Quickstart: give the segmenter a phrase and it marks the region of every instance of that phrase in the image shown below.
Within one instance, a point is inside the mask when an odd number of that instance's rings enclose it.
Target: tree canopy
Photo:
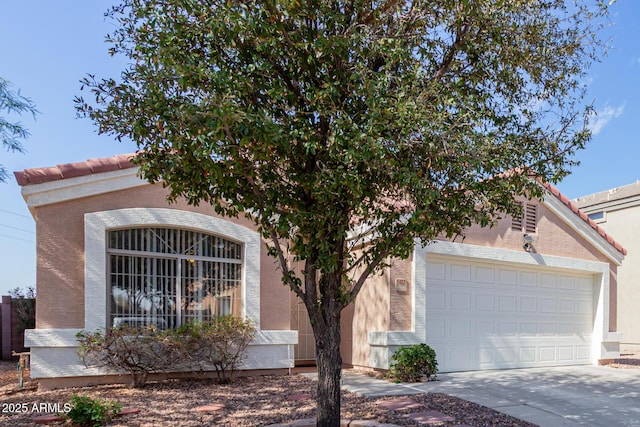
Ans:
[[[12,90],[9,82],[0,77],[0,113],[13,114],[31,113],[35,117],[37,111],[34,104],[30,99],[23,96],[17,91]],[[10,152],[24,152],[24,147],[20,140],[27,138],[29,134],[28,130],[22,126],[21,122],[13,122],[4,116],[0,116],[0,141],[5,149]],[[6,168],[0,165],[0,182],[4,182],[8,178]]]
[[[390,256],[408,256],[417,239],[425,244],[437,237],[460,235],[472,224],[491,225],[503,214],[517,212],[516,197],[541,195],[541,189],[529,174],[555,183],[569,172],[574,154],[589,140],[581,77],[602,51],[595,29],[606,10],[600,2],[549,0],[500,1],[296,0],[126,0],[109,12],[117,27],[108,38],[111,54],[128,57],[131,65],[117,78],[97,79],[90,75],[82,83],[92,92],[92,100],[76,99],[80,115],[90,116],[102,132],[133,139],[140,149],[135,159],[145,178],[168,185],[172,199],[183,197],[191,203],[210,203],[223,216],[249,215],[272,246],[283,272],[283,281],[304,301],[314,327],[319,362],[319,425],[336,425],[335,387],[340,375],[324,363],[339,363],[339,311],[354,300],[366,278],[383,267]],[[304,264],[303,273],[297,276],[287,261],[287,252]]]

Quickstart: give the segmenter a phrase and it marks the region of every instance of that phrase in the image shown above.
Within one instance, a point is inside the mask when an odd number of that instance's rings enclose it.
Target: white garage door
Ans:
[[[509,264],[471,262],[459,259],[434,257],[429,255],[427,265],[426,321],[427,343],[436,351],[440,372],[581,364],[590,364],[590,349],[593,324],[593,276],[545,269],[522,268]]]

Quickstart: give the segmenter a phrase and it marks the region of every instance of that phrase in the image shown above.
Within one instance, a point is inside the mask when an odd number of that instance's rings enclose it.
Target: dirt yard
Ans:
[[[132,389],[122,385],[100,386],[49,391],[37,391],[37,382],[25,379],[22,390],[18,390],[16,363],[0,362],[0,426],[33,426],[32,417],[44,414],[39,409],[63,408],[73,394],[83,395],[120,402],[125,407],[134,407],[140,409],[140,413],[113,420],[109,426],[157,426],[161,425],[198,426],[265,426],[276,423],[282,423],[315,417],[315,381],[300,375],[239,378],[229,385],[220,385],[205,380],[179,381],[169,381],[149,384],[143,389]],[[455,421],[443,423],[443,426],[461,424],[489,426],[512,426],[533,427],[531,423],[526,423],[484,407],[442,394],[425,394],[412,397],[426,406],[430,410],[436,410],[453,417]],[[416,410],[390,411],[378,405],[379,399],[369,399],[345,392],[342,401],[342,419],[371,420],[405,426],[418,424],[402,416]],[[225,406],[223,410],[210,413],[198,413],[195,408],[220,402]],[[296,395],[308,395],[309,399],[291,399]]]
[[[229,385],[219,385],[206,380],[174,381],[148,384],[144,389],[132,389],[122,385],[100,386],[49,391],[37,391],[37,382],[25,377],[22,389],[18,389],[17,363],[0,361],[0,426],[33,426],[32,417],[44,414],[69,402],[73,393],[119,402],[125,407],[139,408],[139,413],[116,419],[109,426],[156,426],[160,425],[199,426],[265,426],[276,423],[283,423],[315,416],[315,381],[300,375],[239,378]],[[454,421],[446,422],[440,425],[449,426],[464,424],[474,426],[512,426],[533,427],[533,425],[478,405],[445,394],[424,394],[411,397],[426,406],[427,410],[435,410],[453,417]],[[426,409],[411,409],[400,412],[387,410],[378,404],[382,399],[368,399],[344,391],[342,403],[342,419],[369,420],[405,426],[418,425],[402,415]],[[640,354],[626,354],[608,367],[613,368],[640,368]],[[209,413],[196,412],[196,408],[218,402],[225,406],[222,410]],[[295,395],[308,395],[309,399],[291,399]]]

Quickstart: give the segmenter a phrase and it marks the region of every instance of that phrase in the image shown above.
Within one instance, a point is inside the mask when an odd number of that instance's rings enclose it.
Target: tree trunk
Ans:
[[[339,311],[337,315],[333,314],[329,317],[329,321],[325,324],[319,325],[315,332],[316,350],[316,359],[318,372],[317,389],[317,426],[324,427],[340,427],[341,399],[341,370],[342,360],[340,352],[340,316]]]
[[[320,288],[319,298],[315,295],[311,296],[307,295],[306,304],[314,332],[316,347],[316,361],[318,370],[317,393],[317,426],[324,427],[340,427],[341,392],[340,388],[341,382],[341,370],[342,360],[340,352],[340,322],[342,306],[340,302],[340,296],[341,276],[337,273],[323,275],[320,280]],[[311,275],[307,279],[313,282],[315,275]],[[315,285],[308,283],[308,289]]]

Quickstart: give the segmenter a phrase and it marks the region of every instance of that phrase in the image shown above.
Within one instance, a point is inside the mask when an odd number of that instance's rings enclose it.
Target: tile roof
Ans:
[[[19,185],[24,186],[43,183],[75,177],[136,167],[131,161],[135,154],[123,154],[112,157],[106,158],[91,159],[81,162],[60,165],[53,167],[49,167],[29,169],[23,171],[13,172]],[[564,195],[554,185],[537,178],[538,182],[557,198],[582,220],[585,222],[618,251],[624,255],[627,255],[627,250],[619,243],[609,235],[596,223],[588,217],[585,213],[581,211],[577,204]],[[640,184],[633,184],[640,186]]]
[[[107,158],[90,159],[86,161],[59,165],[52,167],[35,168],[14,172],[17,181],[20,186],[24,186],[38,184],[70,178],[137,167],[130,161],[136,154],[123,154]]]

